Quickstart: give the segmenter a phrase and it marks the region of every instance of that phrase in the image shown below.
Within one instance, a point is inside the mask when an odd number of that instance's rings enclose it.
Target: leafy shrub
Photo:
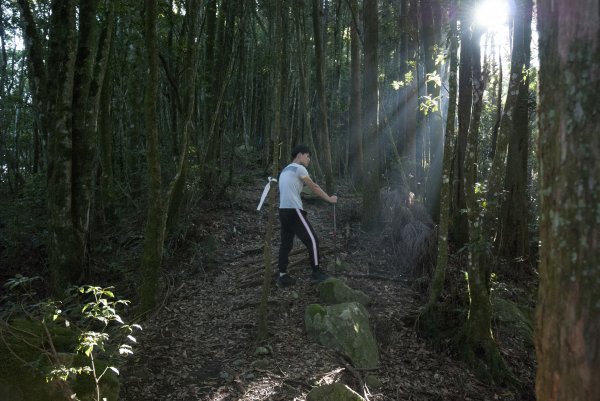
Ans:
[[[8,385],[13,393],[25,401],[43,398],[48,400],[63,399],[67,396],[74,400],[88,401],[117,400],[119,387],[118,379],[120,358],[133,353],[132,344],[136,342],[132,334],[141,326],[134,324],[125,324],[118,311],[127,305],[129,301],[116,299],[111,289],[94,286],[75,287],[66,298],[59,301],[49,299],[37,301],[32,288],[38,277],[15,276],[4,285],[10,293],[2,299],[4,306],[0,315],[0,366],[0,385]]]

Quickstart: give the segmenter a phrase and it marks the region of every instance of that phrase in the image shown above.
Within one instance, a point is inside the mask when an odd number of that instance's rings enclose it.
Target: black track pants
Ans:
[[[287,270],[289,254],[293,247],[294,236],[298,236],[307,248],[309,253],[311,266],[314,271],[319,264],[319,244],[318,239],[312,227],[306,217],[307,213],[299,209],[279,209],[279,213],[281,225],[281,243],[279,251],[279,261],[278,268],[280,273],[285,273]]]

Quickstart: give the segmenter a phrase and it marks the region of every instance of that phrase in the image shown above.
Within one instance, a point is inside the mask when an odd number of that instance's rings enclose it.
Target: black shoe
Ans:
[[[277,279],[276,283],[278,287],[288,287],[293,285],[296,283],[296,279],[289,274],[284,274],[286,275],[280,275]]]
[[[312,273],[312,280],[315,282],[320,282],[326,280],[331,277],[326,273],[326,272],[319,268],[316,268]]]

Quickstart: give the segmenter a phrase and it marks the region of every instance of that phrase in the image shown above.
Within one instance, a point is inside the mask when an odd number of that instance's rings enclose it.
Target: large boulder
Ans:
[[[368,313],[364,306],[356,302],[352,302],[326,306],[318,304],[310,304],[305,311],[305,324],[308,335],[324,346],[340,351],[350,359],[355,367],[362,368],[376,368],[379,364],[379,356],[376,342],[370,328]]]
[[[319,386],[312,389],[307,395],[306,401],[364,401],[364,398],[344,384],[340,383],[333,383],[327,385]]]
[[[335,278],[330,278],[318,284],[317,288],[321,302],[331,305],[335,304],[353,302],[357,302],[365,306],[370,305],[371,301],[370,297],[363,292],[362,291],[353,289],[340,280]]]

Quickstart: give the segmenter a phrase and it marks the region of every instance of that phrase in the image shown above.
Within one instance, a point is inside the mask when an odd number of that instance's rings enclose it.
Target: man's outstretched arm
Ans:
[[[309,176],[306,176],[302,178],[304,182],[314,194],[318,196],[328,202],[334,204],[332,203],[337,203],[337,199],[338,199],[336,195],[330,196],[323,190],[322,190],[320,186],[313,181]]]

